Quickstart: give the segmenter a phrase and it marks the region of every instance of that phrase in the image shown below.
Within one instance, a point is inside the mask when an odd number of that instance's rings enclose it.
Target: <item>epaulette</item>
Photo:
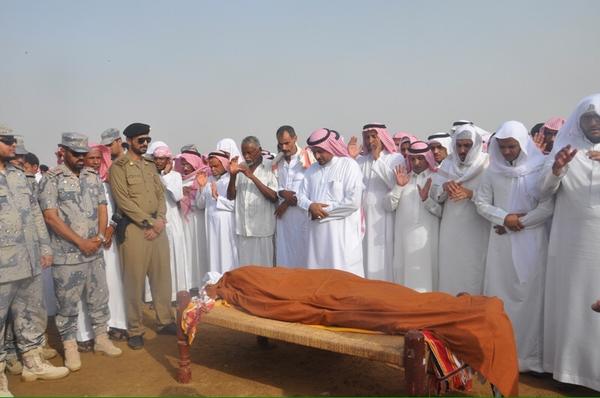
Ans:
[[[46,174],[47,177],[55,177],[60,175],[63,174],[64,170],[59,166],[58,166],[49,170]]]
[[[123,156],[122,156],[117,159],[113,161],[113,164],[115,164],[119,166],[124,166],[128,161],[127,157]]]

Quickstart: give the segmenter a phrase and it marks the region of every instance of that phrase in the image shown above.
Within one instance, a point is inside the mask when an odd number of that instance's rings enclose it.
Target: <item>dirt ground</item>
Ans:
[[[381,363],[276,341],[275,348],[263,349],[258,346],[254,336],[208,325],[201,327],[191,351],[192,363],[192,382],[186,385],[177,383],[175,378],[177,366],[177,345],[175,337],[158,335],[152,330],[153,323],[151,311],[145,310],[145,324],[149,327],[145,337],[145,349],[136,351],[129,349],[124,341],[115,343],[125,351],[120,358],[110,358],[92,353],[82,353],[82,369],[61,380],[51,381],[22,382],[19,376],[8,376],[11,392],[16,396],[396,396],[404,394],[402,371]],[[600,393],[585,388],[562,384],[554,381],[549,374],[540,378],[522,374],[520,382],[520,394],[528,396],[598,396]],[[472,395],[485,396],[490,394],[490,387],[476,382]],[[55,332],[50,329],[50,345],[59,349]],[[62,364],[62,356],[50,361],[57,365]]]

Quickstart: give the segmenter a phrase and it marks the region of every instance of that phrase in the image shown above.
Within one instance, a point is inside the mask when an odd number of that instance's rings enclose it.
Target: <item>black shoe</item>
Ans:
[[[130,348],[135,350],[142,349],[144,345],[143,336],[141,335],[135,335],[137,336],[133,336],[129,337],[127,343]]]
[[[163,327],[157,331],[157,334],[166,335],[176,335],[177,333],[177,327],[175,323],[171,323]]]

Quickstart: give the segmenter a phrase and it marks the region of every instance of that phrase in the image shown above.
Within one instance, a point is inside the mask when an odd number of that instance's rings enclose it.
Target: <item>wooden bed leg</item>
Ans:
[[[421,396],[428,395],[427,376],[426,345],[423,334],[419,331],[415,330],[411,330],[405,335],[404,356],[404,366],[405,376],[406,394],[410,396]]]
[[[187,307],[191,300],[190,292],[184,291],[179,291],[177,294],[177,340],[179,356],[179,360],[178,362],[179,366],[177,378],[177,382],[185,384],[190,383],[191,379],[190,354],[190,347],[186,336],[181,328],[181,323],[183,312]]]

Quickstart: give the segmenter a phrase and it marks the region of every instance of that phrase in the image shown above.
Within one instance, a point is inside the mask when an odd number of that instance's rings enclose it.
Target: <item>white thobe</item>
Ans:
[[[211,177],[208,183],[203,189],[201,194],[197,195],[196,200],[196,206],[199,208],[205,208],[207,241],[209,267],[209,271],[218,272],[222,274],[238,266],[239,264],[235,232],[235,201],[227,200],[227,189],[231,175],[227,172],[217,179]],[[216,189],[218,194],[217,199],[213,198],[211,184],[216,183]]]
[[[353,159],[345,157],[334,157],[324,167],[315,162],[306,172],[304,180],[298,192],[298,206],[306,211],[313,202],[327,204],[324,210],[329,215],[323,219],[310,221],[307,243],[307,267],[313,269],[339,269],[364,277],[360,205],[364,187],[360,167]]]
[[[362,171],[365,189],[363,193],[362,203],[365,225],[365,232],[363,240],[363,264],[366,278],[392,281],[392,265],[394,246],[394,214],[385,210],[384,203],[386,195],[395,186],[395,177],[394,170],[397,165],[405,161],[400,153],[390,153],[384,150],[375,161],[370,153],[356,159]]]
[[[463,292],[475,295],[481,295],[483,291],[483,283],[490,224],[487,220],[479,215],[474,202],[468,199],[457,201],[449,199],[447,193],[443,191],[443,185],[432,184],[430,196],[439,203],[443,203],[442,217],[440,224],[438,262],[439,275],[438,290],[454,295]],[[481,180],[483,172],[461,185],[475,193]]]
[[[489,234],[489,241],[485,273],[483,294],[487,296],[497,296],[503,300],[505,310],[513,325],[518,351],[519,371],[523,372],[528,371],[543,372],[542,363],[542,335],[545,270],[548,241],[548,232],[546,228],[546,221],[553,211],[554,201],[550,199],[540,202],[532,196],[521,198],[519,202],[527,204],[517,210],[509,211],[511,204],[511,192],[518,179],[487,170],[484,174],[475,197],[475,203],[480,214],[493,224]],[[529,248],[527,278],[519,277],[524,271],[517,272],[517,266],[513,260],[513,243],[518,238],[527,239]],[[519,219],[526,229],[518,232],[508,231],[502,235],[496,233],[493,226],[504,224],[504,220],[509,213],[528,213]]]
[[[387,210],[395,216],[394,251],[392,270],[392,282],[400,284],[421,292],[437,291],[439,217],[441,216],[442,206],[429,197],[422,202],[419,192],[419,187],[423,187],[434,173],[428,169],[418,174],[411,172],[409,182],[404,186],[395,185],[393,189],[386,195],[384,204]]]
[[[306,211],[297,206],[288,207],[282,218],[277,218],[276,229],[276,264],[279,265],[293,267],[306,267],[306,239],[308,232],[308,219]],[[305,171],[299,151],[288,162],[283,158],[277,166],[278,191],[285,190],[297,193],[304,178]],[[280,199],[280,204],[284,201]]]
[[[274,261],[274,251],[275,215],[275,204],[269,201],[258,189],[252,181],[241,172],[236,175],[235,222],[238,246],[239,265],[246,265],[250,264],[272,266]],[[254,170],[254,174],[265,186],[277,192],[277,180],[275,174],[271,169],[271,163],[266,159]]]
[[[554,216],[550,235],[546,276],[544,327],[544,350],[543,354],[544,370],[552,373],[555,379],[563,382],[581,385],[600,391],[600,348],[598,344],[600,333],[600,315],[590,309],[590,305],[600,298],[600,246],[597,241],[600,234],[600,162],[589,159],[581,148],[560,176],[556,178],[549,169],[542,181],[542,194],[556,193]],[[596,144],[589,149],[600,151],[600,144]]]
[[[180,279],[184,284],[181,290],[187,290],[201,286],[202,279],[208,271],[208,262],[206,241],[205,210],[197,208],[195,200],[191,200],[191,209],[186,217],[180,209],[180,213],[183,221],[183,232],[187,247],[187,257],[186,261],[187,267],[185,273]],[[183,182],[184,187],[193,185],[193,179]],[[198,190],[195,195],[200,195],[202,191]]]
[[[126,330],[127,328],[121,266],[116,239],[116,235],[113,235],[113,241],[109,249],[103,249],[103,255],[105,263],[106,279],[109,292],[108,305],[110,313],[110,317],[108,323],[108,327],[116,328]],[[85,341],[95,338],[91,324],[91,320],[88,313],[87,306],[84,302],[80,301],[78,305],[78,328],[77,341]],[[107,214],[109,222],[112,218],[115,207],[109,183],[103,183],[107,201]]]

